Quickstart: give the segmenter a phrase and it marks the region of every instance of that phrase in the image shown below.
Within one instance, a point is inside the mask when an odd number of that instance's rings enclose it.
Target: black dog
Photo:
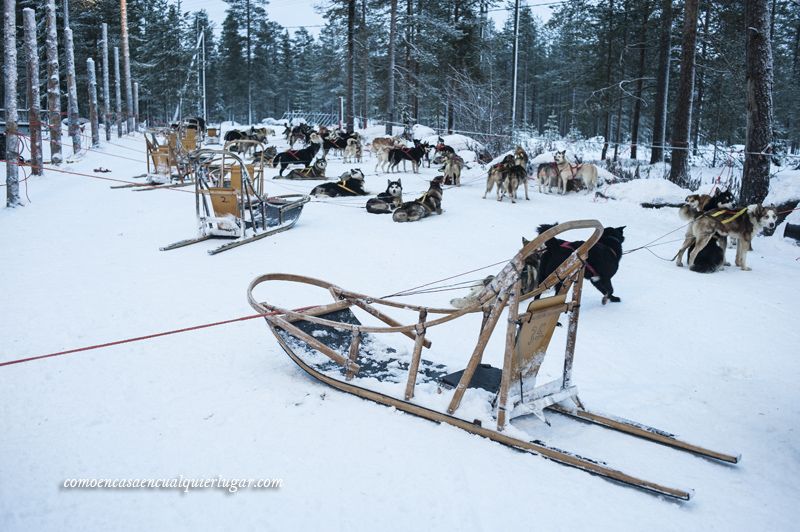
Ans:
[[[426,154],[429,147],[426,143],[422,143],[418,140],[414,139],[414,148],[394,148],[389,150],[389,171],[397,171],[397,167],[399,163],[405,160],[410,160],[412,163],[412,169],[414,173],[418,173],[420,162]]]
[[[585,268],[585,274],[591,282],[603,295],[602,301],[604,305],[608,302],[621,302],[620,298],[613,295],[614,289],[610,280],[618,270],[622,252],[623,233],[625,226],[615,228],[606,227],[597,243],[589,250]],[[548,276],[585,241],[577,241],[569,242],[556,238],[552,238],[545,243],[545,249],[540,258],[535,277],[539,283]],[[558,224],[544,224],[539,226],[536,231],[540,234]],[[555,286],[557,292],[562,287],[560,283]]]
[[[338,197],[361,196],[369,194],[364,189],[364,175],[360,170],[355,169],[347,172],[341,176],[338,182],[334,183],[325,183],[317,186],[309,193],[313,196],[318,197]]]
[[[279,175],[282,176],[284,171],[289,164],[302,164],[306,167],[309,167],[320,148],[321,140],[315,133],[311,133],[311,143],[308,147],[298,150],[287,150],[276,155],[273,160],[272,165],[274,167],[280,164],[280,168]]]
[[[402,204],[402,187],[401,180],[399,179],[396,181],[389,180],[386,191],[378,194],[376,198],[372,198],[367,202],[366,207],[367,212],[375,214],[387,214],[391,212]]]
[[[722,268],[724,261],[724,250],[721,236],[715,236],[709,240],[708,244],[698,253],[694,261],[689,270],[700,273],[712,273]],[[690,255],[694,249],[695,244],[692,244],[688,251]]]

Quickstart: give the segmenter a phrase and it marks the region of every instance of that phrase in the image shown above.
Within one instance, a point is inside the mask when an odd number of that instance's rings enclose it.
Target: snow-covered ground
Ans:
[[[623,302],[602,307],[598,291],[586,285],[573,376],[586,406],[653,425],[710,448],[742,453],[739,466],[727,466],[558,417],[535,429],[542,440],[660,483],[696,491],[690,503],[675,503],[512,450],[448,426],[441,426],[335,391],[310,379],[283,353],[261,320],[252,320],[0,368],[0,530],[163,530],[195,528],[281,530],[508,530],[795,530],[800,516],[800,449],[797,431],[800,423],[798,302],[800,298],[800,248],[779,234],[755,239],[747,273],[731,267],[710,276],[693,273],[642,250],[624,256],[614,284]],[[321,278],[367,294],[384,295],[510,258],[539,224],[595,217],[605,225],[626,226],[626,249],[634,249],[676,229],[663,242],[683,237],[675,209],[646,210],[636,204],[646,195],[630,187],[619,201],[596,202],[587,194],[539,195],[531,185],[531,200],[514,204],[482,198],[485,174],[477,165],[462,176],[462,186],[444,191],[444,214],[410,224],[394,224],[389,216],[369,215],[361,208],[367,198],[316,201],[307,205],[295,229],[212,257],[206,254],[218,241],[161,253],[160,246],[195,235],[194,196],[183,189],[142,192],[109,189],[112,182],[50,171],[27,182],[31,203],[23,208],[0,210],[0,317],[0,362],[249,315],[244,290],[257,274],[288,271]],[[276,490],[117,490],[63,489],[65,478],[188,478],[281,478],[284,486]],[[126,136],[64,168],[86,174],[101,166],[113,171],[99,176],[126,180],[145,171],[143,138]],[[454,366],[466,360],[476,329],[431,330],[433,353]],[[336,177],[351,166],[362,167],[371,193],[384,190],[387,176],[374,174],[369,156],[362,165],[347,166],[331,157],[327,175]],[[402,174],[407,200],[419,195],[437,170],[425,168],[420,175]],[[270,194],[309,191],[316,182],[268,181]],[[289,289],[263,295],[287,306],[307,303]],[[443,306],[458,293],[445,292],[413,297],[412,301]],[[627,187],[653,186],[652,196],[679,194],[650,179]],[[652,248],[659,257],[672,257],[680,242]],[[491,346],[484,361],[500,365],[501,349]]]

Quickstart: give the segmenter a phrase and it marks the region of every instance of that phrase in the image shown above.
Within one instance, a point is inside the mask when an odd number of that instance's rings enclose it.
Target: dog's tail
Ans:
[[[479,296],[487,285],[495,278],[491,275],[470,287],[470,292],[465,297],[452,299],[450,303],[454,308],[461,309],[466,308],[477,303],[479,300]]]

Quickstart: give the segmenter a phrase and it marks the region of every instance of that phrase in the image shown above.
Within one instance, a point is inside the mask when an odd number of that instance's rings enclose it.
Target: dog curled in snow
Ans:
[[[566,150],[558,151],[554,155],[554,161],[557,167],[562,186],[562,194],[566,194],[568,182],[571,180],[581,179],[588,189],[592,190],[596,187],[598,179],[598,168],[593,164],[586,163],[572,165],[566,157]]]
[[[679,267],[683,266],[682,259],[683,255],[690,247],[694,246],[688,257],[688,262],[691,269],[700,253],[715,238],[723,251],[723,264],[729,264],[724,259],[724,253],[727,246],[727,236],[737,237],[738,241],[736,254],[735,265],[745,271],[752,270],[746,264],[746,254],[751,248],[751,241],[762,228],[773,229],[777,224],[777,210],[774,206],[765,207],[760,204],[752,204],[746,207],[736,210],[720,209],[704,213],[695,219],[687,232],[684,242],[675,257],[676,263]]]
[[[444,177],[444,185],[451,185],[460,186],[460,180],[461,172],[464,166],[464,160],[453,152],[444,152],[444,165],[442,169]]]
[[[387,214],[392,212],[402,204],[402,184],[400,179],[394,181],[388,180],[387,188],[385,192],[379,193],[376,198],[372,198],[367,201],[366,208],[367,212],[375,214]]]
[[[625,226],[619,227],[606,227],[597,243],[589,250],[585,266],[585,275],[596,289],[603,294],[602,302],[604,306],[609,302],[621,302],[620,298],[614,295],[614,290],[611,280],[618,270],[622,254],[622,246]],[[545,244],[545,249],[539,254],[535,277],[538,283],[545,279],[584,242],[580,241],[569,242],[556,238],[551,238]],[[544,224],[539,226],[537,230],[539,234],[553,227],[558,224]],[[555,285],[556,291],[560,290],[561,284]],[[527,240],[523,238],[523,245],[528,244]]]
[[[558,168],[555,162],[551,162],[549,163],[540,163],[537,169],[537,180],[539,193],[543,193],[544,187],[547,186],[547,192],[550,193],[553,186],[559,187],[559,173]]]
[[[303,180],[326,180],[325,174],[327,163],[326,158],[320,158],[315,161],[313,165],[309,167],[301,169],[292,169],[285,177],[286,179]],[[283,176],[275,176],[273,179],[281,178]]]
[[[444,180],[443,176],[438,176],[430,182],[430,186],[427,192],[420,197],[413,201],[403,203],[393,212],[393,221],[398,222],[410,222],[417,221],[434,213],[439,214],[443,212],[441,206],[443,194],[441,186]]]
[[[355,162],[360,163],[362,162],[362,149],[360,141],[358,138],[347,138],[347,144],[344,150],[343,163],[353,163]]]
[[[353,169],[340,176],[339,181],[334,183],[324,183],[313,188],[310,194],[316,197],[342,197],[363,196],[368,194],[364,188],[364,174],[358,169]]]
[[[735,199],[732,193],[728,190],[716,189],[712,195],[700,194],[692,194],[686,197],[685,202],[679,209],[679,215],[683,220],[690,221],[695,219],[703,213],[717,209],[733,209],[735,203]]]
[[[507,169],[514,165],[513,155],[510,154],[505,156],[502,161],[490,167],[487,176],[486,190],[483,197],[485,199],[488,193],[490,193],[495,186],[497,186],[497,197],[498,201],[502,201],[502,196],[505,191],[505,186],[504,181],[507,174]]]

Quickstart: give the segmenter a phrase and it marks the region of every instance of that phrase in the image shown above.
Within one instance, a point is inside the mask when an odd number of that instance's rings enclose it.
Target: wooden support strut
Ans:
[[[414,349],[411,362],[408,369],[408,378],[405,393],[405,399],[408,400],[414,397],[414,389],[419,366],[421,358],[421,354],[422,348],[425,342],[425,337],[426,329],[425,322],[427,315],[427,311],[423,308],[419,313],[419,321],[417,325]]]
[[[508,321],[506,337],[504,360],[498,399],[497,422],[497,430],[503,430],[506,419],[506,406],[511,378],[511,369],[514,365],[512,359],[514,355],[515,342],[518,328],[519,300],[521,289],[521,280],[518,280],[514,283],[508,305]]]
[[[463,397],[482,358],[483,353],[502,312],[508,300],[509,294],[504,290],[498,297],[493,306],[485,325],[481,330],[476,346],[470,359],[455,390],[455,391],[447,410],[450,415],[458,408]]]

